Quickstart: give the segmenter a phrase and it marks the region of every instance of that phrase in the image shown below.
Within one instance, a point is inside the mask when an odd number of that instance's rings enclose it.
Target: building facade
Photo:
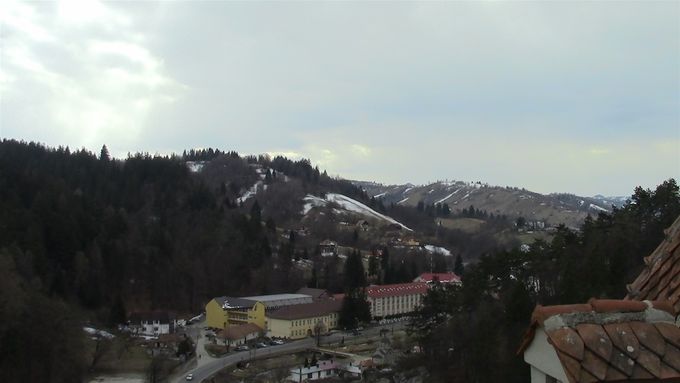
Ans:
[[[390,316],[406,315],[415,311],[422,301],[422,297],[427,293],[428,285],[423,282],[408,283],[385,285],[375,285],[369,286],[366,290],[367,299],[369,303],[372,318],[382,318]]]
[[[308,304],[297,305],[285,307],[271,312],[267,314],[267,336],[274,337],[292,339],[298,339],[314,335],[317,333],[325,333],[332,329],[337,328],[338,316],[343,301],[330,300],[318,301]]]
[[[129,322],[129,327],[132,332],[141,335],[156,336],[166,334],[174,333],[176,325],[176,318],[170,313],[166,311],[150,311],[146,312],[134,312],[130,315]]]
[[[225,330],[221,330],[216,336],[220,344],[224,344],[226,346],[237,346],[259,338],[263,333],[262,328],[252,323],[247,323],[249,324],[233,325],[228,326]]]
[[[261,302],[241,298],[225,297],[215,297],[206,306],[206,326],[214,328],[225,329],[230,325],[239,325],[252,323],[264,329],[266,324],[265,311],[265,305]]]

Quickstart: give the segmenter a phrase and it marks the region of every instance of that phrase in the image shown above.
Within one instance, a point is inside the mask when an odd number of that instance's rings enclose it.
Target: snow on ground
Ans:
[[[403,192],[403,194],[406,194],[407,193],[415,187],[410,187],[406,188]]]
[[[312,208],[317,207],[322,207],[326,205],[327,201],[321,198],[312,195],[308,195],[303,199],[305,202],[302,213],[304,215],[306,215]]]
[[[237,200],[238,204],[244,202],[255,195],[259,189],[260,185],[263,185],[263,181],[259,180],[249,189],[240,196]]]
[[[108,332],[103,330],[99,330],[91,327],[83,327],[83,330],[87,333],[92,336],[96,336],[105,338],[109,339],[114,338],[114,335]]]
[[[424,247],[428,252],[433,253],[437,253],[441,254],[445,256],[450,256],[452,255],[450,251],[449,250],[445,248],[432,245],[425,245]]]
[[[196,172],[200,172],[205,164],[205,161],[186,161],[186,165],[190,171],[196,173]]]
[[[412,231],[411,229],[400,223],[392,218],[379,213],[367,206],[355,200],[341,194],[331,193],[327,193],[325,199],[311,195],[308,195],[304,198],[305,204],[303,208],[303,214],[307,214],[313,207],[318,207],[325,206],[327,203],[332,202],[343,208],[344,210],[364,215],[373,218],[400,225],[403,228],[407,230]]]
[[[405,202],[410,198],[408,197],[405,198],[397,202],[397,204],[401,204]]]
[[[452,193],[442,199],[438,200],[440,201],[435,202],[435,204],[438,204],[443,202],[447,200],[457,193],[459,191],[463,189],[461,188],[459,188]]]
[[[589,206],[589,208],[600,211],[609,213],[610,211],[599,206],[595,205],[591,203]]]
[[[382,193],[381,193],[377,195],[374,196],[374,198],[378,198],[382,197],[388,193],[384,192]]]

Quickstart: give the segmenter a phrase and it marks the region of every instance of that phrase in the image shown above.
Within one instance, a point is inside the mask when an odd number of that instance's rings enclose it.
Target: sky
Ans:
[[[653,188],[667,178],[680,178],[680,1],[598,2],[231,2],[221,1],[101,2],[97,1],[23,2],[4,1],[0,11],[0,137],[98,151],[104,143],[117,158],[136,152],[167,154],[193,148],[218,148],[248,154],[283,154],[292,158],[307,158],[334,176],[387,183],[421,184],[445,179],[524,187],[537,192],[568,192],[584,195],[631,195],[635,186]]]

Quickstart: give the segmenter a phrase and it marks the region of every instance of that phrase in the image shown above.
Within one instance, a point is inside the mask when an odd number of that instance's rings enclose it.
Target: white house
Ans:
[[[301,366],[300,367],[291,369],[291,374],[289,379],[294,382],[303,382],[312,381],[334,377],[355,378],[360,378],[362,374],[363,370],[361,362],[350,359],[348,360],[328,359],[330,360],[318,360],[315,364],[311,364],[307,367]]]
[[[166,311],[149,311],[147,312],[133,312],[129,318],[128,325],[132,332],[138,334],[152,336],[157,336],[163,334],[167,334],[174,333],[177,325],[176,319],[174,315]]]

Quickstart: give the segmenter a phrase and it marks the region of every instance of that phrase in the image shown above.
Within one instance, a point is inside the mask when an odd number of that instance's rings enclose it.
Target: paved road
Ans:
[[[288,354],[315,347],[316,343],[314,338],[305,338],[298,340],[289,342],[282,345],[270,346],[266,348],[239,352],[232,352],[220,358],[212,358],[202,350],[203,346],[203,342],[199,341],[196,345],[201,348],[197,352],[202,355],[194,369],[190,370],[170,381],[176,383],[185,382],[185,375],[192,372],[195,382],[199,382],[212,376],[225,367],[235,365],[237,362],[264,356],[284,354]],[[400,321],[399,323],[373,326],[362,331],[360,335],[356,336],[347,333],[337,332],[321,338],[321,346],[331,343],[337,343],[343,339],[347,339],[378,336],[381,329],[395,330],[403,328],[405,323]],[[201,331],[199,336],[199,340],[205,339]],[[191,327],[202,328],[202,323]]]

